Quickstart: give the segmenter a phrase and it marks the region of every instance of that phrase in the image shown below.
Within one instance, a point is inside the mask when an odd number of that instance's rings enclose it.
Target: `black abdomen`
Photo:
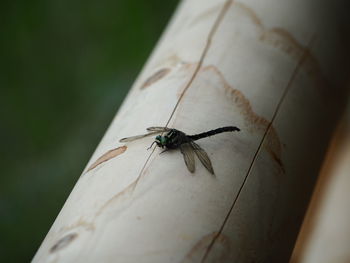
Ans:
[[[204,138],[215,135],[220,133],[227,132],[240,131],[240,129],[234,126],[226,126],[228,127],[223,127],[208,131],[209,132],[204,132],[199,134],[193,135],[188,135],[189,138],[193,140],[196,140]]]

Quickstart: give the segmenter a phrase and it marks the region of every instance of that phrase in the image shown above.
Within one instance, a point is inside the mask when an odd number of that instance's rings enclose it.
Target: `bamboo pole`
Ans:
[[[340,51],[332,18],[331,1],[287,1],[269,0],[264,2],[253,0],[243,2],[187,0],[182,2],[166,31],[95,152],[34,258],[34,262],[286,262],[291,252],[309,196],[342,102],[341,90],[334,85],[338,72],[334,72],[336,51]],[[143,133],[147,127],[166,125],[193,134],[224,126],[233,125],[241,129],[240,133],[224,133],[198,142],[208,152],[216,174],[214,178],[197,160],[195,174],[188,173],[180,151],[170,151],[160,155],[158,149],[146,151],[153,139],[143,139],[125,145],[117,142],[120,138]]]

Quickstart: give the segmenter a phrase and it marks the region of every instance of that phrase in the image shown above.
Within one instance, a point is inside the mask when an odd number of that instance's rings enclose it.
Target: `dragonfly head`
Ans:
[[[167,143],[167,138],[168,140],[167,136],[163,136],[160,135],[156,136],[155,141],[155,143],[156,143],[158,147],[164,148],[165,147]]]

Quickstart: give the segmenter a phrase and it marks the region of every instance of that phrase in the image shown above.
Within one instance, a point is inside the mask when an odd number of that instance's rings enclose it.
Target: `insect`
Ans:
[[[193,174],[195,170],[195,163],[194,154],[196,154],[198,158],[205,167],[210,173],[214,175],[214,171],[210,160],[207,153],[196,143],[194,141],[211,136],[221,133],[226,132],[240,131],[240,129],[236,127],[232,126],[228,126],[219,128],[205,132],[193,135],[188,135],[181,131],[173,128],[161,127],[151,127],[147,128],[148,133],[146,134],[129,137],[121,139],[120,142],[126,142],[133,141],[139,139],[159,133],[163,134],[156,136],[155,140],[149,148],[151,148],[155,142],[158,147],[166,149],[162,153],[169,150],[174,149],[179,149],[183,155],[185,163],[188,169]]]

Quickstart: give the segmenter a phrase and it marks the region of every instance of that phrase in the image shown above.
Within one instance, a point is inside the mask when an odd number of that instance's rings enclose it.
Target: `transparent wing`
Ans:
[[[119,142],[128,142],[143,138],[149,136],[162,132],[160,131],[152,131],[154,132],[150,132],[146,134],[133,136],[120,139]]]
[[[150,127],[148,128],[147,129],[147,130],[153,132],[153,131],[156,132],[160,132],[158,133],[162,132],[166,132],[171,130],[171,128],[163,127]]]
[[[214,171],[210,160],[207,154],[199,145],[192,141],[191,143],[190,141],[191,146],[192,146],[194,151],[201,162],[206,168],[210,173],[214,175]]]
[[[195,162],[193,148],[189,143],[185,143],[180,145],[180,150],[183,155],[185,163],[188,169],[191,173],[194,173],[195,169]]]

